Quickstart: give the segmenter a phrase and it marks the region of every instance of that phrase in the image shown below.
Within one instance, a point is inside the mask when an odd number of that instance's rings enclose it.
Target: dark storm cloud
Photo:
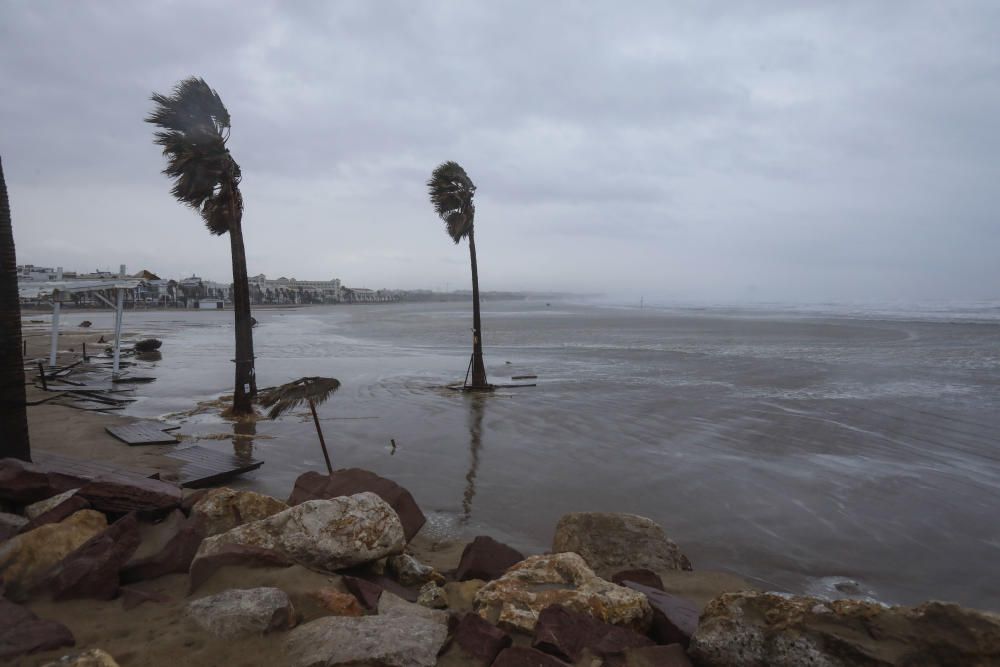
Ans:
[[[167,274],[194,272],[224,280],[228,272],[228,244],[203,233],[196,216],[172,202],[145,116],[150,94],[194,73],[220,91],[233,116],[232,150],[244,168],[249,270],[302,277],[341,277],[350,285],[454,288],[468,279],[464,251],[451,245],[427,203],[423,183],[438,161],[458,159],[477,183],[481,270],[485,288],[567,289],[714,299],[995,298],[1000,276],[997,200],[1000,100],[1000,10],[995,3],[624,3],[430,2],[240,3],[0,2],[0,146],[11,191],[19,260],[85,269],[124,262]]]

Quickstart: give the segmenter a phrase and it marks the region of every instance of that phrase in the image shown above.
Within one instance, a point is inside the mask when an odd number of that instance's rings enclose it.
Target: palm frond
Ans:
[[[436,212],[446,224],[448,233],[456,244],[473,230],[475,210],[473,199],[476,190],[475,186],[462,167],[454,161],[449,161],[437,166],[427,184],[431,202]]]
[[[264,408],[271,408],[267,415],[269,419],[275,419],[286,412],[305,402],[310,401],[316,404],[321,404],[331,397],[341,384],[339,380],[333,378],[315,377],[304,377],[265,391],[261,393],[260,403]]]
[[[212,234],[224,235],[242,212],[242,199],[238,187],[242,172],[226,147],[230,125],[230,115],[218,94],[202,78],[190,77],[177,84],[170,95],[153,94],[154,109],[144,120],[162,129],[154,134],[154,142],[162,147],[168,163],[163,173],[174,180],[171,192],[175,198],[199,212]]]

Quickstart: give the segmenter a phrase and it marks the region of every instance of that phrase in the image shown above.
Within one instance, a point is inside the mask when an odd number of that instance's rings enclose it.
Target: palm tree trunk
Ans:
[[[0,161],[0,458],[11,457],[31,461],[26,409],[25,378],[23,362],[20,306],[18,292],[16,262],[10,207],[2,166]]]
[[[322,451],[324,456],[327,469],[330,476],[333,476],[333,470],[331,462],[321,428],[316,410],[314,401],[310,400],[308,401],[321,446]]]
[[[471,263],[473,298],[473,347],[472,370],[472,382],[470,386],[474,388],[488,388],[486,369],[483,357],[481,320],[480,315],[480,301],[478,279],[478,270],[474,237],[474,233],[471,229],[468,236]]]
[[[232,410],[234,414],[243,415],[253,413],[252,399],[257,393],[254,368],[254,357],[251,315],[245,251],[241,226],[241,222],[238,216],[236,221],[229,230],[233,276],[233,303],[235,322],[235,384]]]

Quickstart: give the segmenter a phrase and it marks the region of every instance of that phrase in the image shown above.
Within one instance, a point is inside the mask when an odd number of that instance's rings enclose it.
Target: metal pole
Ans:
[[[59,330],[59,321],[62,295],[60,290],[53,290],[53,313],[51,337],[50,360],[50,366],[55,368],[57,357],[58,342]],[[63,276],[63,271],[62,267],[58,267],[57,272],[57,280],[62,282]]]
[[[311,400],[308,401],[314,421],[329,475],[333,476],[333,471],[330,459],[319,421],[314,402]]]
[[[124,289],[120,287],[116,287],[116,306],[114,350],[113,359],[113,378],[117,378],[119,373],[120,357],[120,346],[121,328],[123,316],[123,311]],[[120,269],[119,278],[124,278],[125,274],[125,265],[120,265]]]

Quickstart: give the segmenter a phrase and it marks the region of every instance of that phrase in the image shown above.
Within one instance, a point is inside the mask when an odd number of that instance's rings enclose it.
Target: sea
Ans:
[[[335,467],[363,467],[408,487],[430,519],[425,529],[432,537],[463,539],[487,533],[531,554],[548,550],[559,516],[574,511],[628,512],[650,517],[664,527],[698,569],[732,571],[764,589],[833,597],[857,596],[900,605],[935,599],[1000,611],[1000,303],[928,306],[757,306],[623,305],[531,300],[484,302],[482,315],[487,367],[496,392],[472,395],[447,388],[464,380],[471,350],[471,305],[452,302],[255,309],[256,373],[261,388],[306,376],[336,377],[343,386],[318,412]],[[163,339],[162,360],[131,369],[157,381],[138,387],[126,414],[180,423],[185,442],[262,458],[264,466],[233,484],[285,498],[299,473],[326,469],[308,407],[272,421],[232,425],[209,406],[233,387],[232,311],[126,311],[124,330]],[[107,311],[81,314],[97,327],[111,327]]]

